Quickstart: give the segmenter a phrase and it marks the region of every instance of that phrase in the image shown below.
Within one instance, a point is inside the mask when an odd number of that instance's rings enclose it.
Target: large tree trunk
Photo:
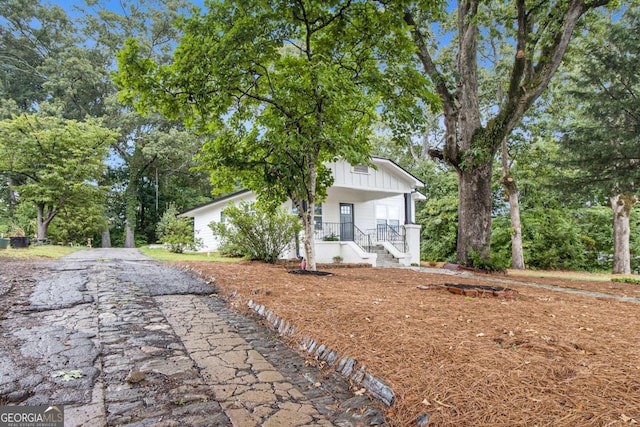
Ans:
[[[459,171],[458,233],[457,240],[457,261],[462,264],[471,265],[471,255],[475,254],[486,259],[490,250],[491,222],[491,186],[492,164],[485,164],[477,167],[470,171]]]
[[[632,206],[638,201],[635,197],[627,195],[617,195],[609,198],[613,214],[613,237],[614,249],[613,274],[631,274],[630,242],[630,214]]]
[[[110,231],[107,227],[102,233],[102,237],[101,240],[102,242],[101,247],[104,248],[111,248],[111,244]]]
[[[512,258],[511,269],[524,270],[525,266],[522,238],[522,229],[519,204],[519,192],[515,180],[510,174],[510,169],[508,159],[508,154],[506,138],[502,142],[501,162],[502,166],[502,178],[501,182],[507,194],[510,208],[510,219],[512,231],[511,241],[512,253]]]
[[[511,242],[512,246],[512,260],[511,267],[512,269],[523,270],[525,269],[525,264],[523,251],[522,234],[522,229],[519,204],[519,193],[515,182],[512,177],[508,177],[503,181],[503,185],[507,193],[510,209],[510,218],[512,230]]]
[[[57,213],[51,212],[45,214],[45,204],[38,204],[37,209],[37,233],[36,237],[37,241],[45,241],[47,237],[48,227],[51,222]]]
[[[125,223],[125,236],[124,247],[127,248],[135,248],[135,244],[134,231],[131,225],[131,223],[128,218]]]
[[[126,189],[125,200],[126,205],[125,208],[126,215],[125,224],[125,235],[124,248],[135,248],[135,231],[137,215],[136,212],[137,200],[135,190],[131,182],[130,182]],[[135,179],[134,182],[138,182]]]

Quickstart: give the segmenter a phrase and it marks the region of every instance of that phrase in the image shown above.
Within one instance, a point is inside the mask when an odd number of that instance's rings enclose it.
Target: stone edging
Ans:
[[[337,352],[309,337],[303,337],[300,341],[301,347],[310,354],[323,361],[329,366],[349,380],[363,387],[377,399],[387,406],[391,406],[395,398],[395,394],[391,388],[382,380],[366,372],[366,365],[358,365],[357,359],[345,356],[338,361],[339,357]],[[249,300],[246,305],[258,315],[266,319],[278,333],[282,336],[292,337],[296,329],[294,325],[280,318],[272,310],[267,310],[265,306],[257,304],[253,300]]]

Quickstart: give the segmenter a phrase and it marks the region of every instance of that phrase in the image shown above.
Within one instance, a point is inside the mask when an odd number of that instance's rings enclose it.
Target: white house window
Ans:
[[[315,207],[314,212],[314,216],[315,230],[321,230],[323,229],[322,218],[322,204],[316,204]]]
[[[378,205],[375,207],[376,219],[376,225],[378,230],[383,229],[387,226],[396,231],[399,231],[401,223],[400,218],[401,213],[399,208],[395,206],[382,205]]]
[[[323,229],[322,218],[322,204],[316,204],[314,208],[314,219],[315,229],[317,230],[321,230]],[[298,210],[297,208],[294,204],[292,207],[292,212],[294,215],[298,215]]]
[[[368,174],[369,172],[369,167],[366,165],[356,165],[354,166],[353,167],[353,172],[355,173],[359,173]]]

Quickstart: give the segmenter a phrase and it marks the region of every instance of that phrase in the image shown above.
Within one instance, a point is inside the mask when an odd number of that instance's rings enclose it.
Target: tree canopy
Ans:
[[[581,17],[592,9],[608,4],[610,0],[551,0],[532,2],[521,0],[485,3],[475,0],[459,0],[450,17],[441,10],[435,14],[423,6],[426,2],[406,1],[389,6],[409,27],[418,64],[434,85],[443,105],[443,119],[446,131],[444,145],[430,154],[446,161],[457,170],[459,179],[457,257],[459,262],[471,265],[471,254],[488,257],[490,246],[492,203],[492,170],[495,155],[503,140],[508,137],[527,111],[545,90],[559,67]],[[495,62],[486,59],[498,54],[498,60],[507,77],[503,80],[481,78],[489,74],[480,72],[487,65],[492,68]],[[501,96],[482,97],[492,90],[499,91]],[[437,29],[444,29],[445,35],[436,38]],[[494,99],[488,106],[485,99]]]
[[[382,91],[371,90],[385,85],[375,53],[379,45],[379,34],[384,33],[376,5],[370,2],[298,2],[293,6],[284,2],[258,2],[242,3],[228,1],[210,4],[206,14],[194,16],[182,22],[183,37],[175,52],[174,63],[165,67],[142,57],[138,44],[133,39],[119,55],[120,71],[117,82],[124,88],[122,98],[142,111],[157,110],[170,118],[182,118],[184,123],[209,136],[199,159],[210,172],[213,185],[220,191],[227,191],[239,184],[256,192],[262,201],[277,205],[289,197],[298,209],[305,227],[305,250],[310,268],[314,268],[312,220],[314,204],[324,198],[332,178],[324,163],[339,157],[353,163],[369,163],[370,146],[368,138]]]
[[[105,168],[105,161],[109,145],[116,139],[116,133],[101,126],[98,121],[92,120],[81,122],[50,117],[23,114],[0,122],[0,173],[15,176],[21,185],[15,187],[20,199],[33,202],[38,210],[38,225],[37,238],[44,241],[47,236],[47,229],[51,221],[66,205],[90,200],[88,194],[98,191],[96,184]]]
[[[571,70],[566,88],[562,91],[571,107],[565,110],[565,121],[560,129],[563,133],[561,141],[568,154],[564,166],[576,167],[581,171],[572,179],[575,189],[599,187],[607,195],[637,192],[640,184],[640,94],[640,74],[637,67],[640,60],[640,5],[630,5],[616,22],[611,17],[604,17],[592,26],[591,31],[594,37],[585,39],[579,47],[580,60]]]

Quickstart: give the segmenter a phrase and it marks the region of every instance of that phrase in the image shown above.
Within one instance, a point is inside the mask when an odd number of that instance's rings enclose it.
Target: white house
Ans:
[[[363,165],[352,166],[343,160],[326,165],[332,170],[334,182],[327,192],[327,199],[317,206],[315,211],[316,263],[331,263],[335,256],[340,256],[345,263],[368,263],[374,266],[387,265],[394,263],[406,266],[420,263],[420,226],[414,223],[416,201],[426,198],[415,190],[425,184],[389,159],[372,157],[374,168]],[[242,190],[181,213],[180,217],[194,217],[194,234],[204,242],[203,251],[217,251],[219,242],[208,225],[212,222],[225,222],[223,211],[230,204],[255,201],[257,196],[249,190]],[[302,244],[293,244],[283,258],[295,258],[303,254]],[[285,206],[289,209],[294,209],[290,200]]]

